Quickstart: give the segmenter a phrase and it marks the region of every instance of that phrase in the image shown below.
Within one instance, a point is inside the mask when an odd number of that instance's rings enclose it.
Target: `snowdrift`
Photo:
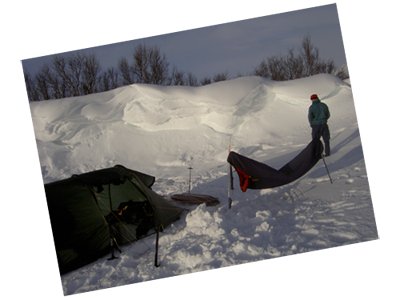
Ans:
[[[318,75],[307,78],[284,82],[276,82],[257,77],[244,77],[200,87],[165,87],[137,84],[102,93],[67,99],[31,103],[32,116],[44,182],[56,181],[73,175],[120,164],[156,177],[153,189],[163,195],[186,192],[188,187],[188,168],[192,167],[192,192],[211,195],[220,199],[220,205],[211,207],[204,205],[191,207],[187,215],[167,229],[160,237],[160,268],[153,268],[153,238],[146,239],[125,249],[120,261],[101,260],[62,277],[64,292],[70,294],[232,265],[376,239],[377,234],[367,176],[350,85],[330,75]],[[227,208],[228,170],[227,157],[229,148],[243,155],[277,168],[285,164],[307,145],[311,139],[311,130],[307,121],[307,111],[310,104],[309,96],[316,92],[322,101],[328,104],[332,116],[329,123],[331,134],[331,155],[327,160],[335,184],[330,184],[324,165],[320,162],[302,178],[288,185],[273,189],[240,191],[236,175],[232,209]]]
[[[248,155],[255,151],[257,146],[260,150],[269,149],[264,153],[270,158],[273,147],[283,152],[288,147],[297,147],[305,144],[311,139],[306,117],[310,93],[316,92],[330,105],[336,123],[340,126],[342,120],[351,119],[356,126],[355,114],[349,86],[328,74],[314,77],[286,82],[274,82],[257,77],[245,77],[201,87],[165,87],[137,84],[98,94],[67,99],[30,103],[44,180],[48,182],[64,178],[76,173],[81,173],[118,164],[122,164],[163,178],[182,173],[190,165],[201,174],[212,171],[216,166],[225,164],[229,142],[238,151]]]

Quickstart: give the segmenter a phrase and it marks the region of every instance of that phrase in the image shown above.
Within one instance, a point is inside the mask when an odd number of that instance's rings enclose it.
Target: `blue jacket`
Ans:
[[[321,125],[326,124],[328,119],[329,119],[330,115],[329,109],[327,105],[319,100],[314,100],[312,104],[309,108],[308,115],[308,119],[311,126],[316,125]]]

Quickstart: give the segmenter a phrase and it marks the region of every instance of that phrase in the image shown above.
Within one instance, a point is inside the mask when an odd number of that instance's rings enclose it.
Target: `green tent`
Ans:
[[[78,268],[110,253],[114,259],[114,250],[121,250],[118,246],[136,241],[152,232],[158,232],[179,218],[182,209],[174,206],[161,196],[152,191],[151,187],[155,181],[154,177],[118,165],[114,167],[78,175],[59,181],[45,184],[45,189],[52,228],[59,266],[61,274]]]

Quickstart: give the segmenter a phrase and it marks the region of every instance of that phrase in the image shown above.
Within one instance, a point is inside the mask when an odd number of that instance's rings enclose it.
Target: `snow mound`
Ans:
[[[81,97],[31,103],[31,110],[43,173],[44,181],[48,182],[71,176],[73,174],[111,166],[119,163],[131,168],[163,177],[170,173],[170,167],[176,167],[183,170],[185,166],[193,165],[201,175],[225,162],[230,142],[236,150],[243,150],[246,155],[255,151],[254,145],[261,151],[280,145],[303,145],[309,141],[309,130],[306,114],[309,103],[308,96],[317,91],[332,107],[333,111],[338,115],[338,109],[344,118],[355,114],[352,102],[344,100],[343,95],[349,95],[350,87],[331,75],[319,75],[313,77],[285,82],[275,82],[258,77],[244,77],[200,87],[163,87],[151,85],[137,84],[102,93]]]

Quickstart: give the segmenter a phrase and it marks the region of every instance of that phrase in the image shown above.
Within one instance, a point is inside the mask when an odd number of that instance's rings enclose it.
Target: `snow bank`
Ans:
[[[231,141],[234,148],[247,154],[255,151],[254,146],[261,150],[274,148],[278,145],[281,152],[283,145],[302,146],[309,140],[309,129],[306,116],[310,93],[317,92],[326,98],[328,104],[335,103],[332,107],[334,117],[341,115],[345,119],[355,115],[352,101],[345,101],[352,95],[349,87],[334,77],[327,75],[320,75],[312,78],[302,79],[281,83],[267,80],[257,77],[245,77],[196,88],[186,87],[163,87],[141,84],[124,87],[111,91],[93,95],[53,101],[47,101],[31,103],[32,116],[38,145],[44,180],[48,182],[67,177],[73,174],[110,166],[120,163],[141,171],[154,174],[159,178],[172,176],[170,169],[175,167],[184,172],[186,166],[192,165],[202,175],[217,166],[225,163],[228,146]]]

